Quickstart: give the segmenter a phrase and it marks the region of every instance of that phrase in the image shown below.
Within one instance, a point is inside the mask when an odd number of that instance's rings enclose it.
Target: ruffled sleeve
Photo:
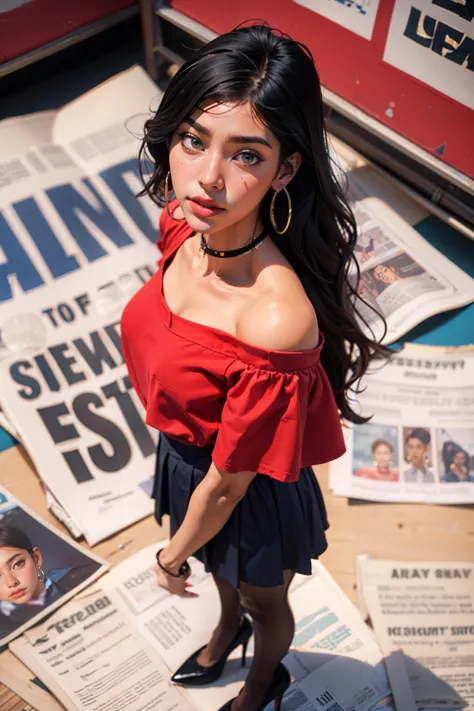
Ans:
[[[229,472],[252,471],[268,475],[278,480],[288,482],[297,481],[300,468],[330,461],[344,454],[345,448],[339,415],[333,393],[325,371],[319,361],[301,370],[281,371],[247,365],[236,361],[228,371],[229,386],[212,458],[217,468]]]

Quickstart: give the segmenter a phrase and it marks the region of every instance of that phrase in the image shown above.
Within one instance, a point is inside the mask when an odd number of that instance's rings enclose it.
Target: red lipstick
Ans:
[[[8,596],[15,599],[21,597],[25,594],[26,590],[25,588],[17,590],[16,590],[12,593]]]
[[[224,211],[224,208],[219,207],[214,201],[206,197],[196,196],[189,199],[191,208],[194,213],[198,216],[203,217],[210,217],[219,214]]]

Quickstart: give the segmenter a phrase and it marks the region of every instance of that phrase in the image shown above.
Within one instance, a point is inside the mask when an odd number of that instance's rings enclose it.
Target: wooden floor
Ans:
[[[327,488],[327,478],[328,470],[326,466],[315,469],[325,494],[331,527],[328,533],[329,549],[322,557],[322,561],[349,597],[356,602],[354,560],[358,554],[367,553],[379,558],[406,560],[427,560],[474,561],[474,507],[464,506],[445,506],[378,504],[362,502],[351,502],[344,498],[334,497]],[[44,497],[38,480],[22,448],[17,447],[0,454],[1,483],[27,505],[53,523],[61,527],[46,510]],[[94,551],[107,559],[114,565],[146,545],[167,535],[167,530],[158,528],[154,520],[150,517],[94,547]],[[20,711],[33,709],[0,683],[0,711]]]

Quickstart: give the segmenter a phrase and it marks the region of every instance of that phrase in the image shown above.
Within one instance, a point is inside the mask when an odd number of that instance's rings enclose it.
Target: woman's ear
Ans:
[[[43,561],[42,555],[40,550],[38,547],[34,547],[32,551],[33,557],[33,559],[37,568],[41,568]]]
[[[282,187],[286,187],[296,174],[301,164],[301,155],[299,152],[295,152],[284,160],[276,177],[272,184],[273,189],[276,190]]]

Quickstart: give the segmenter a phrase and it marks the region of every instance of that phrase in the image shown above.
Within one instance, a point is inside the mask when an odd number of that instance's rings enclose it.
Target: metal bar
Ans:
[[[146,69],[149,75],[155,80],[157,79],[157,70],[154,50],[155,44],[155,16],[153,10],[153,0],[140,0],[141,22],[144,47]]]
[[[160,17],[186,32],[197,39],[204,42],[208,42],[217,37],[217,33],[207,28],[178,11],[168,7],[162,7],[155,10],[156,14]]]
[[[138,14],[140,9],[136,5],[135,7],[127,8],[80,29],[45,45],[13,59],[0,65],[0,78],[34,63],[58,52],[83,40],[93,36],[116,25]]]

